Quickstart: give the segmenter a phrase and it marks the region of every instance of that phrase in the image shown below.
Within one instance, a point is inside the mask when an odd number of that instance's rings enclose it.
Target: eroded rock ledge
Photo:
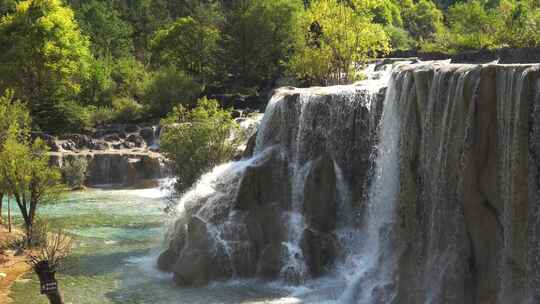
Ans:
[[[88,162],[88,168],[86,184],[91,187],[155,187],[158,183],[158,179],[166,176],[165,163],[163,158],[159,153],[159,140],[160,126],[121,125],[109,125],[100,127],[91,134],[65,134],[57,137],[42,133],[32,133],[33,137],[40,137],[50,146],[51,165],[62,167],[68,158],[85,158]]]

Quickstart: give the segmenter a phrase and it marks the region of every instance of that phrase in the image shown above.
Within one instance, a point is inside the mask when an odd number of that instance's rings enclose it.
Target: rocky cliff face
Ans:
[[[349,204],[340,192],[341,188],[355,189],[349,194],[359,202],[364,195],[369,172],[376,122],[370,113],[382,101],[378,86],[370,88],[361,85],[336,88],[298,89],[280,89],[270,102],[254,142],[253,155],[246,159],[219,167],[202,178],[198,185],[184,196],[179,204],[182,213],[170,235],[170,246],[159,258],[159,268],[174,272],[176,281],[182,284],[206,283],[211,279],[260,276],[271,278],[282,276],[293,282],[299,282],[310,276],[319,276],[331,269],[337,257],[338,238],[335,233],[341,204]]]
[[[166,173],[163,157],[158,153],[159,147],[159,126],[122,125],[122,124],[101,127],[91,134],[66,134],[56,137],[41,133],[33,133],[33,137],[39,137],[46,141],[51,150],[51,164],[61,168],[67,158],[85,158],[88,162],[88,168],[86,184],[92,187],[106,186],[125,187],[152,187],[157,185],[157,179],[165,177]]]
[[[415,64],[397,64],[390,79],[369,80],[355,86],[278,90],[270,102],[257,135],[253,156],[242,161],[224,165],[203,177],[197,186],[183,197],[179,204],[179,217],[168,237],[169,245],[158,261],[161,269],[173,272],[179,284],[202,284],[214,279],[258,276],[284,279],[295,284],[340,268],[347,282],[341,293],[343,302],[367,303],[540,303],[540,67],[524,65],[463,65],[432,62]],[[384,104],[381,95],[387,82]]]
[[[51,164],[61,168],[66,158],[85,158],[88,162],[88,167],[86,184],[91,187],[101,187],[105,186],[146,188],[158,186],[158,179],[168,176],[167,175],[164,160],[160,154],[148,151],[117,150],[110,151],[89,151],[67,152],[51,152]]]
[[[435,64],[404,67],[395,72],[411,80],[411,86],[402,88],[399,95],[406,96],[400,104],[402,116],[400,143],[400,188],[397,229],[400,246],[398,286],[397,298],[404,303],[534,303],[538,301],[538,285],[530,284],[539,278],[534,265],[536,257],[533,253],[539,249],[536,241],[538,216],[538,167],[531,148],[535,146],[535,126],[538,122],[537,114],[540,75],[538,66],[500,65],[483,66],[465,65],[439,65]]]

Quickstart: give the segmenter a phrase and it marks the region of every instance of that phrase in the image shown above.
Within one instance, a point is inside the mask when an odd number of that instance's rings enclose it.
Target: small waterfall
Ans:
[[[398,73],[393,73],[384,102],[383,112],[379,127],[378,142],[375,164],[375,171],[372,184],[368,193],[368,198],[365,228],[357,232],[357,238],[362,236],[361,240],[357,240],[352,243],[353,248],[348,250],[355,253],[349,260],[348,270],[345,274],[348,278],[348,286],[341,298],[341,303],[390,303],[394,296],[386,291],[394,289],[393,272],[395,267],[392,257],[392,249],[391,235],[395,224],[396,208],[398,202],[399,188],[399,145],[400,119],[398,111],[399,107],[399,97],[400,91],[397,86],[407,80],[401,79],[408,75]]]

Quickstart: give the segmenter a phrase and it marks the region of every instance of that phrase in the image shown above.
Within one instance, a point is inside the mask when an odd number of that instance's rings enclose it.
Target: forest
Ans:
[[[177,105],[192,106],[203,96],[238,94],[265,99],[272,88],[283,85],[324,85],[356,81],[362,78],[357,69],[371,58],[387,55],[395,50],[437,51],[450,54],[467,50],[538,46],[540,39],[540,4],[533,0],[481,0],[465,1],[443,0],[214,0],[30,0],[24,1],[0,0],[0,93],[26,105],[33,119],[32,129],[52,133],[83,132],[103,123],[148,121],[163,118]]]

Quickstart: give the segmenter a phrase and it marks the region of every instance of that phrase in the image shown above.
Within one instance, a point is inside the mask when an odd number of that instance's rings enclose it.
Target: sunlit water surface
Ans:
[[[79,304],[136,303],[155,303],[159,304],[190,303],[210,304],[215,303],[324,303],[323,298],[334,299],[338,297],[333,291],[332,283],[314,282],[312,287],[287,287],[277,283],[249,281],[239,281],[216,283],[209,286],[193,288],[181,288],[175,285],[170,275],[159,271],[154,267],[157,256],[162,245],[164,232],[168,224],[168,219],[163,210],[167,202],[165,195],[159,188],[146,190],[93,190],[71,193],[58,204],[42,206],[39,212],[43,217],[47,217],[52,226],[62,225],[70,233],[74,234],[77,240],[73,255],[68,262],[68,268],[57,275],[66,303]],[[40,295],[37,277],[29,273],[13,285],[11,294],[15,304],[48,304],[46,298]]]

